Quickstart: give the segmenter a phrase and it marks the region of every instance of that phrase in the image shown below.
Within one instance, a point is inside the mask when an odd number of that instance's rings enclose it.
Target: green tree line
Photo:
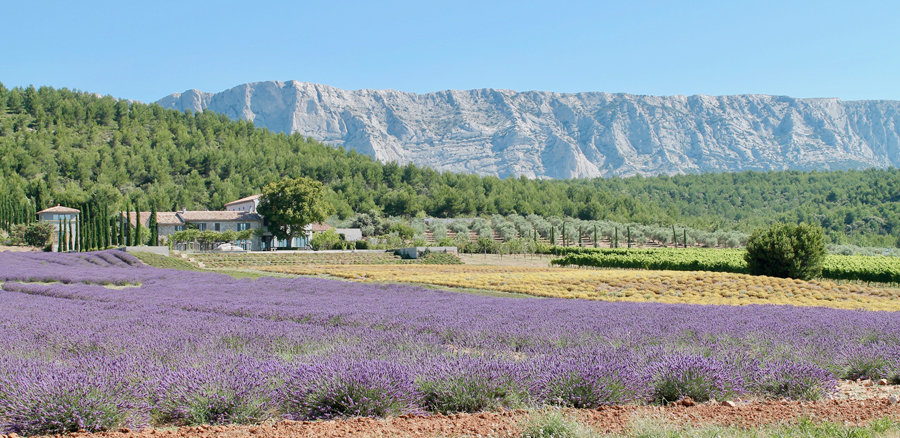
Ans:
[[[15,206],[30,202],[36,211],[58,203],[72,207],[90,202],[120,210],[137,203],[159,211],[187,209],[220,209],[228,202],[258,192],[268,183],[301,176],[318,180],[326,186],[325,199],[342,219],[359,212],[375,212],[387,216],[465,217],[515,214],[682,226],[711,231],[736,230],[746,232],[773,222],[806,222],[823,226],[831,242],[876,246],[894,246],[900,233],[900,172],[896,168],[823,172],[780,171],[568,180],[534,180],[442,172],[410,164],[380,163],[355,151],[332,147],[298,134],[273,133],[245,121],[233,121],[217,113],[168,110],[156,105],[125,101],[75,90],[46,87],[7,88],[0,84],[0,192]]]

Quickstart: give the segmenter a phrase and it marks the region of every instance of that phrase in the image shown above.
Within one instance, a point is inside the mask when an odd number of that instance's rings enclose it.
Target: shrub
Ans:
[[[399,222],[392,225],[387,229],[388,233],[395,233],[401,238],[405,240],[410,240],[417,234],[417,230],[410,226]]]
[[[730,397],[742,391],[741,382],[737,381],[739,373],[729,372],[723,363],[715,359],[696,355],[675,355],[666,357],[651,367],[651,401],[661,403],[676,401],[685,397],[689,397],[693,400],[699,402]]]
[[[361,250],[365,250],[369,249],[369,242],[364,240],[359,240],[355,241],[355,248]]]
[[[417,387],[421,397],[421,403],[424,409],[445,414],[459,412],[475,412],[505,408],[514,408],[521,407],[526,396],[522,385],[516,383],[516,370],[505,363],[473,358],[466,358],[447,364],[443,367],[435,366],[430,374],[417,378]],[[444,368],[436,371],[434,368]]]
[[[24,243],[30,246],[42,248],[48,245],[52,236],[55,232],[55,227],[50,222],[37,221],[39,222],[33,222],[25,226],[21,236]]]
[[[172,424],[182,426],[189,426],[203,424],[252,424],[263,420],[269,416],[266,407],[269,401],[269,396],[266,386],[266,378],[259,372],[258,364],[252,363],[246,364],[238,363],[233,365],[223,364],[201,368],[192,368],[170,373],[165,380],[178,383],[169,386],[167,394],[164,390],[158,391],[162,396],[153,415],[157,424]]]
[[[493,410],[504,407],[518,407],[522,398],[520,393],[514,389],[512,383],[501,381],[495,381],[484,376],[470,375],[462,375],[441,379],[419,381],[418,388],[423,395],[423,406],[426,410],[444,414],[462,412],[472,413],[487,410]]]
[[[553,405],[585,409],[593,409],[604,405],[621,404],[634,400],[638,383],[635,375],[628,365],[628,356],[624,354],[614,355],[596,353],[575,358],[551,357],[539,365],[542,370],[541,375],[546,376],[536,382],[536,395],[545,403]]]
[[[320,233],[315,233],[310,241],[310,244],[314,250],[325,250],[338,248],[342,247],[343,238],[332,228]]]
[[[775,277],[792,278],[808,280],[821,275],[822,269],[826,254],[824,232],[821,227],[805,224],[776,223],[768,228],[760,228],[754,231],[748,239],[745,257],[750,273],[756,275],[766,275]]]
[[[818,400],[836,391],[836,383],[831,373],[812,365],[783,362],[777,362],[766,365],[757,380],[758,392],[763,395],[780,398],[787,398],[795,400]]]
[[[309,420],[367,416],[384,417],[403,414],[413,410],[417,394],[408,369],[402,365],[378,361],[361,361],[355,362],[335,361],[310,369],[303,369],[293,378],[282,398],[282,410],[287,417],[297,420]]]
[[[101,376],[96,373],[59,368],[50,371],[22,370],[10,380],[0,376],[0,433],[13,432],[22,435],[42,435],[71,433],[81,430],[92,432],[108,431],[127,425],[134,425],[134,419],[141,416],[139,406],[132,401],[133,390],[115,376]]]

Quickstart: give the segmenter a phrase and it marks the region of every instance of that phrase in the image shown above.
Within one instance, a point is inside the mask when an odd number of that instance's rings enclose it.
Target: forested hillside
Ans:
[[[176,111],[77,91],[44,87],[7,89],[0,84],[0,188],[5,199],[33,201],[37,210],[56,204],[78,205],[90,200],[113,206],[135,200],[145,209],[219,209],[227,202],[259,191],[264,184],[286,177],[306,176],[322,181],[329,188],[328,199],[341,217],[376,210],[385,215],[414,215],[422,212],[435,217],[523,214],[562,216],[667,225],[676,224],[710,230],[747,230],[775,220],[814,222],[826,228],[833,242],[893,246],[900,234],[900,171],[895,169],[825,172],[756,172],[579,180],[532,180],[445,173],[411,165],[383,164],[352,151],[331,147],[298,135],[275,134],[244,121],[232,121],[222,115]]]

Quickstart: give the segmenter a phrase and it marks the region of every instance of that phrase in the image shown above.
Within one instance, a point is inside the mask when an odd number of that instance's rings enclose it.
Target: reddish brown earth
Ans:
[[[410,415],[383,419],[363,418],[329,421],[304,422],[284,421],[253,426],[206,426],[154,429],[135,431],[124,430],[99,434],[75,433],[68,437],[210,438],[215,437],[253,438],[308,437],[430,437],[486,436],[502,437],[517,436],[521,430],[522,423],[528,419],[529,411],[517,410],[513,411],[469,414],[414,416]],[[650,406],[613,406],[592,410],[571,410],[567,412],[599,432],[614,433],[624,431],[634,420],[649,419],[675,425],[703,426],[708,425],[754,427],[763,425],[795,422],[802,418],[851,425],[861,425],[875,419],[888,417],[900,420],[900,404],[886,397],[860,399],[834,399],[815,402],[769,401],[736,402],[733,407],[717,403],[708,403],[691,406],[654,407]]]

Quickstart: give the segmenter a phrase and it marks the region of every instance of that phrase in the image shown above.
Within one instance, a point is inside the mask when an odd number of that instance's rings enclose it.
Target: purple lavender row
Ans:
[[[81,254],[0,254],[0,304],[0,430],[30,434],[170,424],[249,423],[277,417],[303,419],[361,415],[383,416],[411,412],[454,412],[549,404],[591,408],[606,404],[668,401],[687,395],[699,400],[751,394],[812,400],[834,391],[836,377],[868,377],[900,380],[900,313],[775,306],[702,306],[596,302],[550,299],[497,299],[397,285],[370,285],[306,278],[234,279],[228,276],[145,267],[123,252]],[[115,290],[98,285],[125,280],[142,286]]]

